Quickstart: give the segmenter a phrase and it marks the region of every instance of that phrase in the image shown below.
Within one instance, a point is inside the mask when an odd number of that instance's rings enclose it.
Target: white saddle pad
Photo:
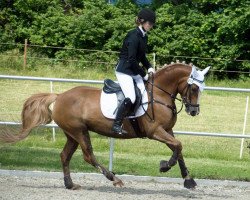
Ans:
[[[117,97],[115,93],[109,94],[107,94],[102,91],[101,96],[100,102],[101,106],[101,110],[104,116],[111,119],[115,119],[115,115],[116,116],[118,102]],[[135,116],[128,116],[128,118],[133,118],[141,116],[144,114],[148,107],[148,97],[147,92],[145,89],[145,85],[143,84],[137,84],[137,85],[141,92],[142,96],[142,105],[138,109],[135,114]],[[144,103],[146,104],[143,104]]]

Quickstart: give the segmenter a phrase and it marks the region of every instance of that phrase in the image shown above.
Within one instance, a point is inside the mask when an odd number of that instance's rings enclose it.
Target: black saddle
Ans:
[[[108,94],[115,93],[116,93],[118,101],[118,103],[117,107],[119,107],[120,103],[125,99],[125,97],[119,84],[110,79],[106,79],[105,78],[104,83],[103,91]],[[134,116],[135,114],[135,113],[141,104],[142,100],[142,95],[140,90],[137,86],[135,82],[134,83],[136,98],[136,100],[133,106],[129,115]]]

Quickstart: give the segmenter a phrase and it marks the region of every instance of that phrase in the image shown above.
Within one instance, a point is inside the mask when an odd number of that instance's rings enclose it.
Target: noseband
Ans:
[[[165,106],[171,110],[174,116],[175,116],[181,112],[183,108],[183,104],[185,104],[185,106],[199,107],[199,104],[192,104],[191,101],[191,85],[193,84],[187,84],[182,91],[183,92],[186,88],[186,92],[185,94],[181,99],[177,98],[175,94],[172,94],[167,91],[163,89],[159,86],[154,83],[154,75],[155,74],[151,73],[151,80],[153,81],[147,81],[152,87],[151,86],[151,90],[148,91],[150,96],[150,101],[146,103],[152,104],[151,105],[152,114],[152,118],[145,110],[145,112],[152,122],[153,121],[155,117],[153,105],[154,103],[158,103]],[[154,98],[153,88],[155,87],[171,97],[173,105],[168,105]],[[181,106],[180,110],[177,112],[175,104],[175,100],[176,100],[180,101],[182,105]],[[189,99],[186,97],[190,97]]]
[[[191,89],[192,84],[187,83],[187,84],[182,91],[183,94],[183,92],[186,88],[186,92],[183,98],[182,99],[182,100],[186,107],[199,107],[199,104],[192,104],[191,101],[192,90]],[[188,97],[190,98],[187,98]]]

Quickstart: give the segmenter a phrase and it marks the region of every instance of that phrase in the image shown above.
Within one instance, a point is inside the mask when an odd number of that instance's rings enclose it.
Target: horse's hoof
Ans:
[[[79,190],[77,189],[81,188],[81,186],[77,184],[74,184],[66,186],[66,189],[73,190]]]
[[[74,184],[72,181],[71,177],[69,176],[65,176],[64,178],[64,182],[66,189],[75,190],[79,189],[81,186],[77,184]]]
[[[75,186],[74,185],[70,176],[65,176],[64,179],[64,184],[66,188],[67,189],[71,189]]]
[[[184,187],[188,189],[194,189],[197,185],[193,178],[189,178],[191,179],[185,179],[184,183]]]
[[[119,187],[117,186],[122,187],[124,186],[124,183],[119,179],[115,177],[115,181],[114,179],[113,184],[115,187]]]
[[[77,184],[73,184],[73,188],[72,186],[71,190],[77,190],[81,188],[81,186]]]
[[[168,163],[168,161],[166,161],[162,160],[161,162],[160,160],[160,172],[166,172],[171,169],[171,168]]]
[[[81,188],[81,186],[77,184],[74,184],[70,186],[66,186],[66,189],[73,190],[79,190],[77,189]]]

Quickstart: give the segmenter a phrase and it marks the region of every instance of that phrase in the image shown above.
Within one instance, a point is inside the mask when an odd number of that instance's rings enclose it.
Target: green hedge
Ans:
[[[157,23],[154,29],[150,32],[149,41],[149,52],[155,52],[157,56],[156,60],[159,65],[177,59],[189,61],[194,63],[201,68],[211,65],[214,70],[243,71],[250,72],[250,5],[249,1],[241,0],[216,0],[208,1],[202,0],[198,1],[182,0],[154,0],[149,6],[157,12]],[[42,0],[22,0],[6,1],[0,0],[0,43],[24,43],[24,39],[28,39],[29,44],[48,46],[56,46],[83,49],[106,50],[119,51],[124,37],[128,30],[133,29],[136,14],[141,8],[131,0],[120,0],[115,5],[111,5],[103,0],[70,0],[64,1],[54,0],[50,1]],[[96,57],[96,53],[89,55],[73,51],[57,49],[37,48],[36,52],[51,58],[67,58],[84,60]],[[234,73],[217,73],[218,77],[223,77],[238,78],[240,74]],[[98,55],[100,59],[109,60],[114,63],[115,58],[106,54]],[[5,51],[14,48],[10,45],[0,45],[0,51]]]

